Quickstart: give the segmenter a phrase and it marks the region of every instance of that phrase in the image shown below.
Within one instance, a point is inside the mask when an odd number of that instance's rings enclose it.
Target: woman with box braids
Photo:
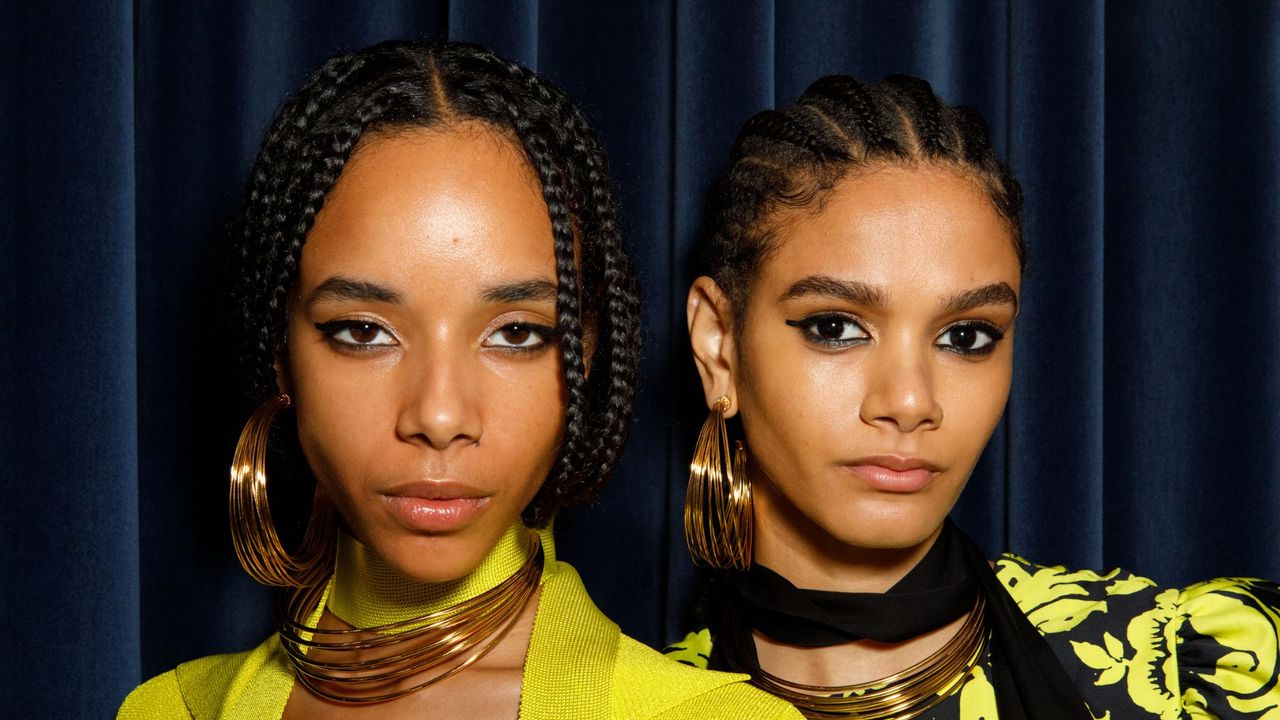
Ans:
[[[724,571],[708,604],[710,629],[690,635],[667,652],[696,666],[745,671],[755,683],[815,718],[1119,718],[1161,716],[1263,717],[1280,704],[1280,591],[1270,582],[1231,579],[1168,590],[1119,569],[1105,575],[1040,566],[1008,553],[993,563],[947,518],[1002,413],[1011,383],[1013,339],[1024,260],[1020,186],[995,153],[981,117],[969,108],[946,106],[923,80],[894,75],[873,86],[834,75],[817,80],[792,107],[761,112],[745,123],[711,199],[703,270],[690,291],[687,309],[692,345],[711,415],[696,447],[685,511],[686,538],[696,561]],[[739,417],[741,439],[731,457],[727,417]]]
[[[145,684],[127,698],[120,717],[345,717],[375,704],[378,717],[790,717],[794,709],[732,676],[684,668],[624,636],[592,603],[573,568],[555,559],[550,523],[559,510],[593,497],[618,462],[630,417],[639,353],[638,290],[620,235],[605,157],[596,135],[568,96],[546,79],[473,44],[389,42],[329,60],[282,108],[253,167],[242,224],[229,246],[226,277],[256,410],[243,431],[232,462],[230,507],[233,542],[242,565],[258,582],[291,590],[278,634],[251,651],[196,659]],[[298,551],[287,552],[271,522],[266,455],[273,444],[296,456],[296,476],[315,485],[310,521]],[[275,428],[274,416],[288,407],[290,421]]]
[[[285,106],[269,134],[250,180],[240,246],[230,276],[241,324],[248,331],[242,349],[253,377],[252,392],[258,400],[276,392],[275,358],[283,346],[285,305],[308,230],[360,137],[368,132],[478,120],[516,139],[540,181],[553,231],[558,286],[557,305],[563,371],[568,394],[564,448],[554,480],[546,484],[526,513],[532,522],[543,525],[561,508],[591,498],[615,465],[627,431],[638,361],[638,289],[622,247],[603,149],[575,105],[558,89],[533,72],[470,44],[448,43],[429,56],[413,43],[386,43],[358,54],[331,59]],[[589,381],[584,370],[582,304],[592,309],[599,326],[597,358]],[[581,301],[574,243],[579,244],[583,277]]]

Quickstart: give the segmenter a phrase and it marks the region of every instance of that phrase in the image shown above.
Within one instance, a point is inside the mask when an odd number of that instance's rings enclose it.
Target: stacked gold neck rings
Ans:
[[[842,718],[911,720],[934,707],[961,686],[984,655],[989,637],[985,620],[985,599],[980,592],[974,606],[957,632],[945,645],[918,663],[894,675],[871,682],[844,686],[817,686],[791,682],[757,668],[751,670],[753,684],[790,702],[807,718]]]
[[[314,593],[300,590],[291,599],[288,615],[279,635],[299,681],[317,696],[344,703],[378,703],[399,698],[445,680],[473,664],[494,648],[518,619],[535,592],[543,571],[543,555],[537,534],[529,532],[528,558],[517,572],[488,591],[453,606],[410,619],[369,628],[325,629],[306,623],[318,604]]]

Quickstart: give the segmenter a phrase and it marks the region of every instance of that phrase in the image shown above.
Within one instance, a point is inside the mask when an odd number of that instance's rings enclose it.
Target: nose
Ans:
[[[866,394],[861,405],[860,414],[863,421],[872,425],[891,428],[903,433],[909,433],[919,429],[931,429],[939,426],[943,418],[943,410],[934,392],[932,370],[928,354],[932,347],[918,348],[915,343],[903,342],[894,345],[881,343],[872,359]]]
[[[440,451],[455,445],[478,444],[483,434],[479,400],[480,384],[471,376],[465,350],[454,350],[444,347],[436,347],[413,358],[398,370],[404,373],[404,393],[396,428],[399,437],[408,442],[423,443]]]

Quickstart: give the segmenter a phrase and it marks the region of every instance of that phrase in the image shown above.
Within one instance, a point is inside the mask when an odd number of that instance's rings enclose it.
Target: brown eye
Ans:
[[[1003,339],[1005,333],[998,328],[987,323],[970,321],[951,326],[943,331],[936,343],[937,346],[945,350],[959,355],[972,356],[987,355],[994,351],[999,341]]]
[[[362,344],[371,344],[377,339],[378,335],[381,331],[380,327],[371,323],[360,323],[349,326],[349,333],[352,340],[357,343]]]
[[[785,320],[787,325],[800,329],[807,341],[824,347],[841,348],[860,344],[870,339],[870,335],[854,317],[848,315],[832,313],[816,314],[800,320]]]
[[[978,343],[978,333],[975,328],[968,326],[959,326],[951,330],[949,334],[951,343],[950,344],[960,349],[966,350],[970,350]]]
[[[503,326],[492,333],[485,341],[485,346],[517,350],[537,350],[546,345],[554,330],[550,328],[534,324],[524,323],[512,323]]]
[[[814,333],[823,338],[829,340],[838,340],[842,339],[846,332],[847,321],[835,319],[822,319],[814,323],[813,328]]]
[[[499,331],[506,344],[517,346],[521,346],[527,343],[532,334],[532,330],[526,326],[518,325],[511,325]]]
[[[316,327],[337,344],[354,348],[372,348],[399,344],[390,332],[380,325],[374,322],[359,320],[340,320],[323,323],[318,323]]]

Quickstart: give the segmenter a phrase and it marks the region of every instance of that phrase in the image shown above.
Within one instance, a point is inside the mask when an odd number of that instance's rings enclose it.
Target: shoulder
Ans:
[[[130,693],[125,699],[117,714],[117,720],[159,720],[169,718],[191,716],[182,697],[175,670],[171,670],[145,682]]]
[[[180,717],[199,719],[217,717],[223,710],[236,704],[247,691],[260,691],[259,679],[276,664],[278,643],[273,635],[254,649],[237,653],[213,655],[190,661],[152,679],[137,688],[126,698],[117,715],[118,720],[155,720]],[[270,707],[270,697],[254,697],[254,702]]]
[[[1070,631],[1095,614],[1115,614],[1144,609],[1150,605],[1160,590],[1153,581],[1118,569],[1103,574],[1088,570],[1071,571],[1061,566],[1046,566],[1033,563],[1017,555],[1004,554],[995,563],[995,571],[998,579],[1035,627],[1046,635]]]
[[[1178,658],[1184,705],[1189,709],[1207,710],[1223,717],[1280,717],[1280,587],[1275,583],[1253,579],[1224,578],[1199,583],[1178,591],[1174,601],[1178,650]]]
[[[710,671],[683,664],[623,635],[620,639],[614,674],[614,716],[621,718],[800,718],[790,704],[746,683],[746,675]]]
[[[1148,579],[1116,569],[1104,574],[1037,565],[1019,557],[1005,554],[996,564],[996,575],[1034,626],[1045,636],[1094,709],[1139,708],[1150,713],[1203,713],[1226,718],[1259,718],[1280,708],[1280,590],[1274,582],[1224,577],[1183,588],[1164,588]]]

